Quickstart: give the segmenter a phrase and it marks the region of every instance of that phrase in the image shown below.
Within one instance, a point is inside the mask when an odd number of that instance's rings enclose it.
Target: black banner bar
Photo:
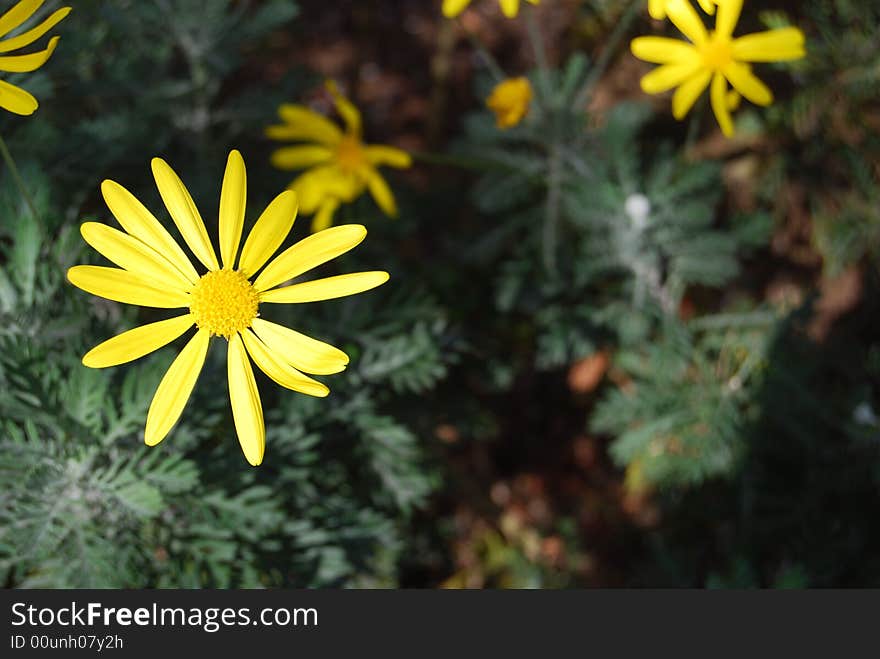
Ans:
[[[111,591],[107,590],[49,591],[3,590],[2,605],[6,634],[0,645],[0,656],[78,652],[115,656],[139,656],[147,652],[220,651],[224,654],[256,651],[269,656],[332,656],[345,651],[372,656],[414,656],[447,652],[460,656],[546,656],[548,652],[566,649],[566,654],[605,656],[673,652],[677,656],[725,651],[762,652],[780,643],[787,656],[799,649],[848,655],[846,648],[872,647],[879,591],[363,591]]]

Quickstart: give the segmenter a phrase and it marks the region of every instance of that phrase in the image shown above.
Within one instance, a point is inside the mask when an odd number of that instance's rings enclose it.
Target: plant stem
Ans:
[[[585,106],[594,87],[606,70],[620,43],[638,12],[642,4],[639,0],[631,0],[629,6],[624,10],[607,42],[606,46],[586,80],[579,93],[575,96],[574,108],[581,108]]]
[[[561,169],[562,161],[562,150],[558,141],[554,141],[549,152],[548,173],[547,183],[548,189],[542,239],[543,259],[545,268],[551,277],[557,274],[557,252],[561,196],[562,173]]]
[[[39,220],[35,206],[27,190],[23,180],[12,156],[4,140],[0,135],[0,152],[12,175],[14,180],[34,219]]]
[[[440,27],[436,42],[436,51],[431,60],[431,78],[432,82],[426,126],[427,142],[430,148],[436,148],[441,143],[446,122],[449,99],[449,81],[452,68],[452,59],[457,39],[454,22],[445,20]]]
[[[502,81],[506,77],[503,70],[490,52],[475,33],[470,32],[463,25],[462,28],[475,50],[480,56],[493,78],[498,82]]]
[[[529,40],[533,48],[536,66],[539,70],[540,80],[542,91],[541,97],[545,99],[549,99],[551,94],[551,87],[549,73],[549,66],[540,29],[535,17],[536,10],[530,7],[526,12],[526,24]]]
[[[767,330],[780,319],[779,314],[773,311],[757,311],[742,313],[722,313],[698,318],[689,322],[689,326],[698,331],[708,331],[722,329],[754,328]]]
[[[685,141],[682,151],[684,155],[685,159],[689,159],[695,144],[699,135],[701,120],[701,112],[693,111],[687,126]]]
[[[515,167],[497,160],[475,158],[467,156],[463,156],[426,152],[412,151],[410,154],[413,160],[430,164],[445,166],[459,167],[465,169],[485,170],[488,169],[504,169],[512,171],[516,171]]]
[[[562,147],[559,135],[558,116],[554,113],[549,118],[551,122],[547,168],[547,192],[544,221],[542,229],[542,251],[544,267],[551,278],[557,275],[557,255],[561,197],[562,173]],[[534,52],[535,62],[539,70],[539,80],[541,91],[538,100],[550,101],[552,95],[552,87],[550,77],[550,70],[544,43],[536,17],[536,9],[530,8],[526,13],[526,23],[529,39]],[[546,105],[542,109],[546,111]]]

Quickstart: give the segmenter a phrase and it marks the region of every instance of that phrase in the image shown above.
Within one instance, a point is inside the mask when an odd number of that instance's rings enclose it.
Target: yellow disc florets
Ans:
[[[344,136],[337,146],[336,160],[339,166],[343,171],[352,172],[362,166],[365,160],[362,144],[355,136]]]
[[[246,329],[258,315],[259,296],[256,290],[241,271],[223,269],[209,272],[200,278],[191,292],[190,311],[194,317],[196,325],[201,329],[209,331],[211,335],[230,337],[236,332]]]
[[[706,68],[713,71],[720,71],[733,62],[733,51],[731,39],[728,37],[713,33],[700,48],[703,63]]]

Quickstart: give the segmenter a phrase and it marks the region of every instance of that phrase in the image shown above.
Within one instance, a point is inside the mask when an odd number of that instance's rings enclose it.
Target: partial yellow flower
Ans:
[[[657,20],[663,20],[666,16],[666,6],[670,0],[649,0],[649,13],[651,17]],[[725,0],[698,0],[699,5],[707,14],[712,15],[715,11],[715,5],[721,4]]]
[[[345,123],[345,132],[325,117],[302,105],[286,104],[279,107],[278,114],[284,123],[267,127],[265,133],[271,139],[282,141],[311,141],[311,143],[281,148],[272,153],[271,162],[277,168],[284,170],[307,169],[287,187],[297,193],[301,212],[308,215],[315,214],[312,225],[313,233],[331,226],[334,213],[341,203],[351,203],[367,189],[384,213],[392,218],[398,214],[393,192],[377,168],[382,165],[398,168],[411,167],[411,156],[404,151],[390,146],[364,144],[362,138],[362,122],[359,110],[339,92],[336,84],[329,80],[327,87],[334,99],[336,110]]]
[[[528,113],[533,93],[529,80],[525,77],[508,78],[497,84],[486,101],[487,107],[495,114],[497,126],[502,129],[509,128],[518,125]]]
[[[641,87],[646,93],[655,94],[677,87],[672,100],[673,114],[677,119],[682,119],[711,82],[710,97],[712,107],[723,133],[729,137],[735,132],[729,109],[738,103],[738,96],[729,97],[728,82],[739,95],[758,105],[766,106],[773,102],[772,91],[752,73],[749,62],[771,62],[797,60],[805,56],[804,35],[799,29],[790,27],[755,33],[736,38],[732,36],[741,12],[742,0],[725,0],[718,5],[715,30],[708,33],[692,4],[684,0],[668,0],[666,10],[670,19],[691,42],[654,36],[638,37],[631,42],[631,51],[640,59],[662,65],[642,78]]]
[[[64,7],[57,10],[37,25],[14,37],[7,37],[9,33],[23,25],[42,5],[44,0],[21,0],[0,17],[0,53],[6,53],[30,45],[41,37],[70,13],[72,7]],[[41,67],[49,58],[56,48],[59,39],[56,35],[50,39],[46,48],[38,52],[22,55],[0,56],[0,71],[14,73],[31,72]],[[0,107],[19,115],[30,115],[38,108],[38,101],[29,92],[0,79]]]
[[[226,338],[229,394],[238,439],[248,463],[257,466],[263,461],[266,437],[260,398],[250,360],[279,385],[312,396],[325,397],[330,389],[305,374],[332,374],[344,370],[350,358],[337,348],[260,317],[261,304],[314,302],[356,294],[383,284],[390,276],[385,272],[359,272],[290,284],[293,279],[356,247],[367,234],[362,225],[342,225],[307,237],[270,259],[284,242],[293,225],[297,211],[296,194],[287,190],[276,197],[259,217],[239,252],[246,207],[246,171],[242,157],[235,149],[229,155],[221,191],[219,209],[219,261],[195,203],[181,180],[164,160],[154,157],[151,168],[163,202],[189,249],[206,271],[200,273],[172,236],[134,196],[119,184],[106,179],[101,187],[105,201],[124,231],[96,222],[85,222],[80,229],[85,241],[119,268],[87,265],[73,266],[67,273],[70,282],[85,291],[115,301],[142,306],[186,310],[184,314],[126,331],[96,346],[82,358],[87,367],[102,368],[130,362],[163,347],[195,326],[197,331],[169,367],[154,396],[148,412],[144,436],[147,446],[159,444],[179,419],[204,364],[211,336]]]
[[[457,16],[470,4],[471,0],[444,0],[442,10],[445,17],[449,18],[453,18]],[[507,18],[514,18],[518,15],[520,4],[520,0],[498,0],[500,7]],[[541,0],[526,0],[534,5],[538,5]]]

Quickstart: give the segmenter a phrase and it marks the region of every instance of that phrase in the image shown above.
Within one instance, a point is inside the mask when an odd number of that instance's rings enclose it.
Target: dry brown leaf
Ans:
[[[820,287],[820,297],[815,306],[814,316],[808,328],[808,333],[814,340],[821,341],[826,337],[834,322],[841,316],[855,307],[862,298],[863,280],[861,269],[857,267],[853,267],[833,278],[827,278],[822,281]]]
[[[599,385],[608,369],[610,361],[607,351],[602,350],[573,364],[570,368],[568,374],[568,385],[573,392],[583,394],[593,391]]]

